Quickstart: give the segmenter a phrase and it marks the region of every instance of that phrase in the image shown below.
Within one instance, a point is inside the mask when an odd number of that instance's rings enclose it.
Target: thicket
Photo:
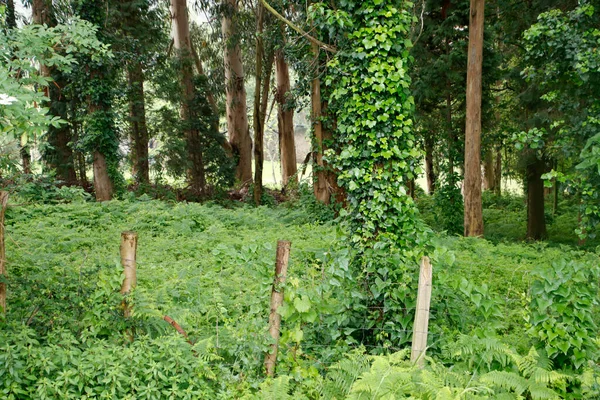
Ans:
[[[354,252],[341,245],[335,222],[315,223],[302,207],[253,208],[146,201],[13,206],[7,209],[8,313],[1,325],[0,392],[7,398],[326,398],[397,398],[408,395],[418,398],[593,398],[600,395],[598,363],[599,261],[597,254],[558,244],[499,242],[434,235],[434,282],[427,367],[421,371],[406,360],[414,309],[416,271],[408,271],[402,279],[376,282],[371,289],[402,295],[406,308],[380,325],[364,324],[365,293],[356,289],[357,277],[349,268]],[[292,240],[292,256],[282,309],[283,325],[276,379],[265,380],[262,362],[268,346],[267,322],[276,239]],[[138,231],[138,285],[129,298],[135,311],[129,320],[122,317],[120,286],[122,272],[118,257],[118,234],[127,228]],[[168,314],[188,332],[192,346],[162,318]],[[400,261],[382,249],[377,258],[392,267]],[[388,312],[395,300],[384,298],[381,312]],[[506,210],[519,199],[504,199]],[[376,336],[379,341],[364,341],[369,336]]]

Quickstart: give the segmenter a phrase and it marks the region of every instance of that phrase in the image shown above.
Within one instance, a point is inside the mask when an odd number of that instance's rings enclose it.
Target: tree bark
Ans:
[[[256,45],[255,95],[254,102],[253,124],[254,130],[254,153],[255,169],[253,195],[256,206],[260,206],[262,195],[262,178],[264,159],[264,123],[265,115],[261,113],[262,80],[263,70],[264,47],[263,42],[264,8],[260,1],[257,5],[257,22]],[[263,84],[269,85],[269,79]]]
[[[501,149],[503,148],[499,144],[496,148],[495,166],[494,170],[495,178],[495,191],[494,191],[497,196],[501,196],[502,174],[502,158]]]
[[[225,7],[224,15],[222,19],[222,30],[225,46],[224,53],[226,96],[226,111],[229,136],[233,154],[236,159],[236,177],[243,186],[252,181],[252,142],[249,131],[247,112],[246,92],[244,84],[244,73],[240,45],[237,36],[236,18],[237,10],[237,0],[223,0]]]
[[[465,146],[464,205],[464,236],[482,236],[484,232],[481,193],[481,111],[483,41],[484,33],[484,0],[471,0],[470,5],[469,40],[468,51],[467,84],[466,102],[467,102],[466,119]]]
[[[185,0],[171,0],[171,12],[173,24],[174,46],[177,51],[181,66],[181,85],[183,94],[181,115],[185,125],[185,135],[190,165],[188,169],[188,175],[189,187],[193,193],[200,194],[204,192],[206,184],[201,143],[198,130],[193,128],[194,116],[192,104],[195,94],[192,71],[192,55],[189,28],[188,14]]]
[[[278,106],[278,120],[279,144],[282,178],[282,185],[285,189],[291,179],[297,183],[297,173],[296,152],[294,135],[293,116],[294,110],[287,105],[287,97],[291,89],[288,64],[285,59],[283,50],[279,49],[276,53],[275,58],[277,85],[276,99]]]
[[[317,45],[312,45],[316,68],[311,84],[311,100],[313,131],[316,148],[313,158],[315,162],[313,165],[313,187],[315,198],[321,203],[326,204],[330,204],[330,191],[328,190],[326,173],[323,160],[324,147],[323,140],[323,125],[321,121],[322,115],[322,107],[320,87],[319,68],[319,49]]]
[[[93,152],[93,163],[94,183],[94,187],[97,201],[106,201],[111,200],[113,192],[113,188],[111,180],[109,176],[105,155],[97,150]]]
[[[542,240],[547,237],[547,233],[545,220],[544,203],[544,183],[541,177],[547,170],[546,163],[533,155],[526,168],[527,194],[527,239],[532,240]]]
[[[44,158],[48,167],[55,170],[57,178],[69,185],[77,185],[77,179],[74,166],[73,153],[69,144],[71,140],[71,134],[69,124],[64,124],[57,127],[51,126],[48,129],[47,139],[50,146],[44,153]],[[40,69],[41,75],[45,77],[50,77],[55,81],[48,86],[48,96],[50,100],[47,105],[49,109],[49,114],[55,116],[59,117],[64,120],[68,120],[67,105],[67,100],[61,91],[68,83],[62,74],[54,68],[42,65]],[[32,19],[35,24],[44,24],[48,26],[56,26],[56,21],[52,14],[51,4],[45,0],[34,0],[32,4]]]
[[[138,184],[148,185],[150,181],[149,176],[148,143],[149,138],[146,120],[145,109],[144,86],[144,75],[141,63],[135,60],[130,63],[128,70],[129,98],[129,116],[131,143],[132,164],[135,178]]]
[[[495,191],[496,184],[495,177],[496,179],[494,159],[493,155],[493,151],[494,150],[490,149],[485,152],[484,163],[484,179],[483,186],[484,190]]]
[[[432,135],[425,135],[425,168],[427,183],[427,194],[432,195],[436,189],[437,177],[434,168],[434,160],[433,155],[434,147],[434,143]]]

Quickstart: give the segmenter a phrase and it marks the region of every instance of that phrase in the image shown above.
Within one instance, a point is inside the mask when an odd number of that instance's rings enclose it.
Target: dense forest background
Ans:
[[[596,0],[428,0],[416,1],[170,0],[33,0],[22,3],[0,0],[0,310],[0,398],[59,398],[454,399],[600,399],[600,275],[597,232],[600,215],[600,3]],[[419,267],[430,258],[434,272],[426,362],[409,359],[418,304]],[[120,286],[128,257],[117,258],[120,231],[139,240],[137,286]],[[279,239],[291,240],[290,273],[273,275],[272,267]],[[268,296],[280,292],[283,305],[269,306]],[[267,333],[274,314],[283,325]]]

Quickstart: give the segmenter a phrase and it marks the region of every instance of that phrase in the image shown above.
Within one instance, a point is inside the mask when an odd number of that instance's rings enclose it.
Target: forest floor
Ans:
[[[79,203],[55,205],[32,205],[9,207],[6,214],[7,234],[8,302],[7,329],[0,331],[0,336],[26,329],[34,347],[44,348],[39,357],[76,357],[59,353],[73,345],[85,353],[100,343],[121,346],[133,329],[139,342],[167,336],[178,342],[179,334],[161,319],[167,314],[180,324],[205,357],[209,370],[218,371],[218,380],[202,390],[212,390],[222,398],[238,398],[242,393],[256,391],[263,375],[262,362],[268,341],[266,329],[277,239],[292,241],[286,300],[293,304],[300,318],[284,320],[279,372],[311,374],[305,371],[321,371],[356,346],[349,340],[340,343],[339,336],[360,328],[339,322],[345,310],[337,291],[347,289],[332,267],[345,262],[336,222],[320,222],[303,205],[253,208],[249,206],[224,207],[216,204],[170,203],[159,201],[114,201],[106,203]],[[572,210],[554,218],[548,226],[552,241],[535,243],[519,242],[524,234],[524,207],[519,197],[486,204],[486,240],[435,234],[434,281],[430,343],[432,354],[442,357],[444,344],[459,335],[479,330],[491,331],[518,346],[526,338],[530,286],[536,272],[559,260],[600,264],[600,258],[592,251],[597,242],[587,242],[585,248],[577,247]],[[133,322],[120,322],[118,292],[122,275],[119,256],[120,232],[128,230],[138,232],[137,270],[138,285],[132,299],[135,309]],[[63,368],[79,368],[65,360],[62,367],[45,369],[26,364],[31,379],[7,379],[0,389],[12,384],[30,391],[40,390],[41,383],[57,379]],[[369,351],[379,353],[395,349],[374,346]],[[105,366],[118,364],[119,350]],[[8,371],[0,356],[0,375]],[[327,291],[323,300],[323,282],[327,279]],[[426,220],[432,218],[424,204]],[[43,376],[31,377],[32,369]],[[58,389],[43,389],[56,394]],[[211,375],[203,370],[209,381]]]

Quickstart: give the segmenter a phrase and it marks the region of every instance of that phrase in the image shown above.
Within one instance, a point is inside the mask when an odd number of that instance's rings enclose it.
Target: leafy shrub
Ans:
[[[441,187],[436,190],[433,196],[435,208],[436,223],[432,226],[438,230],[444,230],[451,234],[462,234],[464,229],[463,204],[463,198],[460,189],[456,183],[458,177],[454,176],[447,179]]]
[[[531,290],[531,335],[540,341],[540,347],[544,349],[555,364],[573,368],[578,370],[589,360],[600,361],[599,338],[598,333],[599,329],[600,297],[598,286],[600,275],[600,267],[596,264],[587,263],[580,261],[567,261],[563,259],[552,263],[550,268],[543,268],[535,271],[534,275],[537,279],[533,282]]]

